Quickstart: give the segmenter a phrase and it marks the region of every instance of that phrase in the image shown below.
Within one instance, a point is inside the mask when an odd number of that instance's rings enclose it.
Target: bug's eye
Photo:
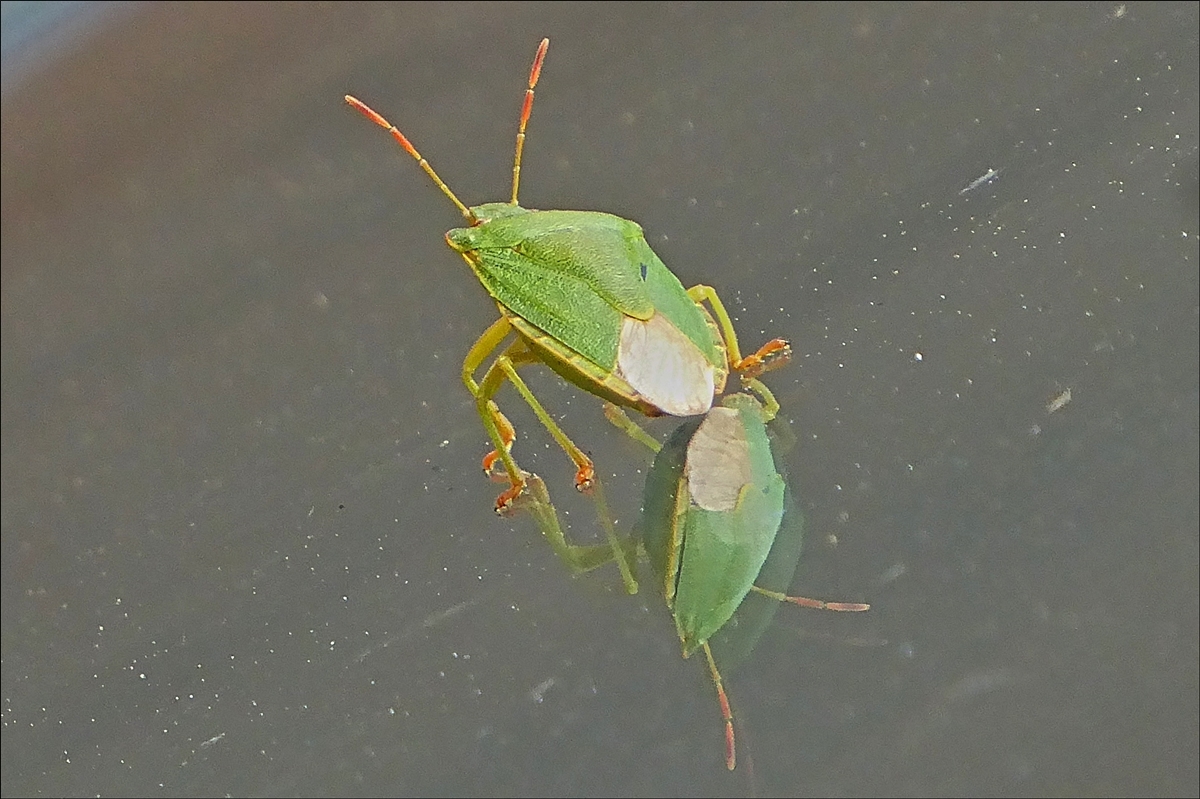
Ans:
[[[643,262],[640,266],[641,277],[644,282],[647,278],[648,270],[648,265]]]

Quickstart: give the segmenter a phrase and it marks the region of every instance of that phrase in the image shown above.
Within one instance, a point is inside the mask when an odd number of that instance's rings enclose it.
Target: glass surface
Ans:
[[[7,89],[3,105],[2,680],[4,794],[308,795],[1197,794],[1198,728],[1198,9],[1196,5],[525,4],[137,5]],[[751,658],[727,675],[739,733],[739,769],[723,769],[721,719],[702,660],[682,660],[669,616],[649,582],[631,599],[612,568],[572,579],[525,517],[497,519],[479,462],[488,444],[459,373],[463,356],[497,311],[442,234],[462,219],[392,139],[342,104],[349,91],[392,118],[467,203],[506,199],[523,84],[540,37],[552,38],[529,128],[521,198],[527,207],[601,209],[635,220],[683,283],[717,287],[748,350],[777,334],[793,341],[794,363],[767,377],[797,442],[781,456],[809,528],[793,592],[873,604],[854,616],[781,607]],[[636,514],[648,456],[604,421],[598,401],[533,368],[530,385],[597,465],[624,530]],[[510,389],[499,398],[520,432],[514,453],[543,477],[577,540],[600,541],[589,502],[573,496],[571,467]]]

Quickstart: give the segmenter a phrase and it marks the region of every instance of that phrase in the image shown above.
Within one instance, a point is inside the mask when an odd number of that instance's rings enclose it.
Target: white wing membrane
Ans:
[[[616,373],[625,380],[641,395],[666,413],[678,416],[704,415],[711,408],[714,391],[714,368],[698,347],[660,313],[644,321],[625,316],[620,336]]]

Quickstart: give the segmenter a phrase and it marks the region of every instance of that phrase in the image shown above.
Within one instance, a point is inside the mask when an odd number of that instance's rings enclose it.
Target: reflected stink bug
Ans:
[[[519,121],[510,200],[467,207],[396,127],[355,97],[346,96],[346,102],[376,124],[383,126],[455,205],[469,225],[446,232],[448,246],[461,254],[497,305],[501,315],[470,348],[462,368],[462,380],[476,400],[477,409],[495,449],[483,459],[484,470],[490,474],[499,459],[511,486],[497,498],[496,510],[506,512],[524,489],[527,477],[510,454],[516,431],[492,399],[504,381],[509,381],[576,465],[575,485],[581,490],[589,489],[596,479],[591,459],[564,434],[516,372],[520,366],[540,361],[579,387],[610,402],[652,416],[666,414],[682,416],[705,414],[733,371],[747,379],[786,362],[791,353],[787,342],[777,338],[743,359],[729,316],[713,288],[699,284],[687,290],[651,249],[638,223],[602,212],[525,209],[517,201],[525,133],[549,39],[543,39],[538,48],[530,72]],[[512,335],[512,339],[476,381],[475,373]]]
[[[727,767],[733,770],[736,760],[732,712],[709,641],[722,630],[752,592],[802,606],[840,611],[866,611],[867,604],[832,602],[788,595],[764,586],[764,565],[776,544],[790,499],[788,489],[776,466],[765,424],[777,414],[778,405],[764,386],[754,380],[748,384],[764,401],[742,392],[725,397],[701,421],[682,424],[658,452],[648,474],[639,531],[655,579],[674,618],[685,659],[698,649],[703,650],[717,694],[725,726]]]

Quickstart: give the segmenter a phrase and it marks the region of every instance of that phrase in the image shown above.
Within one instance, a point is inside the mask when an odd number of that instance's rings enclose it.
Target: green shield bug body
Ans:
[[[807,607],[844,611],[866,611],[870,606],[859,603],[837,603],[788,595],[759,585],[765,563],[774,546],[791,497],[776,466],[765,426],[779,409],[770,393],[755,380],[749,386],[762,396],[764,403],[744,392],[727,396],[698,423],[690,422],[679,428],[657,454],[647,477],[640,528],[643,546],[675,622],[685,659],[698,649],[703,650],[717,693],[726,729],[726,765],[732,770],[736,762],[732,711],[708,640],[726,625],[751,592]]]
[[[504,381],[510,381],[576,466],[575,486],[585,491],[596,479],[590,458],[569,439],[534,396],[517,372],[517,367],[540,361],[579,387],[618,405],[652,415],[693,416],[708,412],[732,370],[747,380],[785,362],[791,354],[787,342],[777,338],[743,359],[729,316],[713,288],[701,285],[686,289],[650,248],[639,224],[601,211],[528,210],[517,204],[525,132],[549,39],[543,39],[535,55],[521,111],[514,160],[511,200],[466,207],[396,127],[353,96],[345,101],[389,132],[457,207],[469,225],[446,233],[448,246],[461,254],[497,305],[501,316],[473,344],[463,364],[462,379],[476,400],[478,411],[495,449],[484,458],[484,470],[490,473],[497,459],[502,463],[511,486],[497,498],[497,511],[506,511],[525,488],[527,478],[510,453],[516,432],[492,399]],[[476,381],[475,373],[512,334],[516,335]]]

